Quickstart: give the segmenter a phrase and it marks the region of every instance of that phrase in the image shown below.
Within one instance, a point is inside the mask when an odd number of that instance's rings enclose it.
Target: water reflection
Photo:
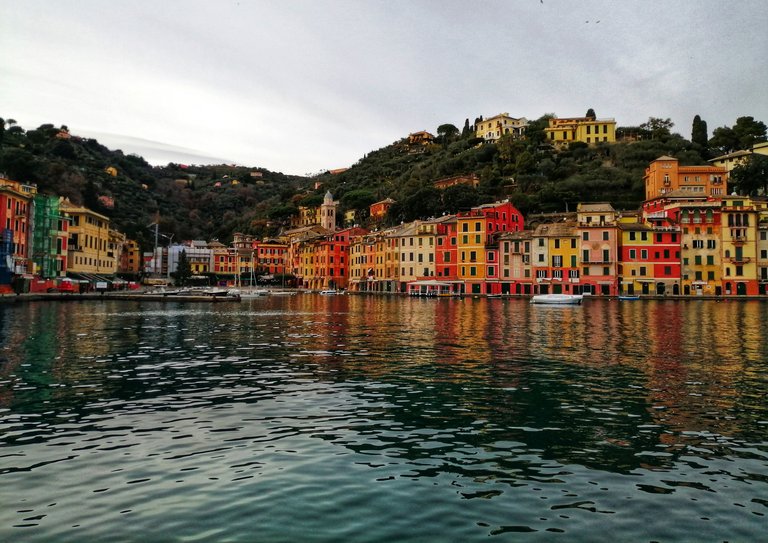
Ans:
[[[45,499],[33,490],[38,477],[59,476],[73,496],[99,494],[119,512],[130,509],[151,524],[159,513],[138,509],[135,500],[144,485],[160,495],[196,495],[238,526],[231,507],[253,512],[253,494],[240,484],[268,485],[271,502],[256,501],[270,511],[275,538],[289,539],[280,507],[318,507],[314,501],[322,494],[336,506],[348,499],[339,493],[355,491],[349,515],[358,517],[389,493],[403,504],[386,504],[381,513],[391,520],[418,497],[443,508],[422,512],[428,525],[449,510],[456,519],[447,533],[468,538],[524,531],[579,533],[587,516],[607,517],[624,540],[645,537],[648,527],[635,522],[661,507],[680,510],[658,529],[669,535],[702,522],[699,503],[706,503],[724,538],[738,539],[737,525],[749,535],[766,511],[768,440],[768,356],[765,341],[766,306],[752,303],[591,301],[580,307],[538,307],[517,300],[479,299],[423,300],[345,296],[327,297],[304,295],[213,307],[115,302],[0,306],[0,480],[39,505],[0,517],[0,535],[21,521],[42,530],[41,539],[56,533],[55,524],[37,518]],[[185,525],[191,518],[164,501],[165,520]],[[371,541],[403,536],[391,522],[372,535]],[[322,539],[332,540],[332,522],[317,520]],[[76,476],[83,466],[99,466],[101,475]],[[91,525],[75,533],[99,539],[99,528]],[[461,505],[455,501],[499,504],[492,508]],[[57,501],[77,509],[65,491]],[[327,489],[321,480],[334,479],[338,489]],[[511,503],[519,513],[513,523],[508,516]]]

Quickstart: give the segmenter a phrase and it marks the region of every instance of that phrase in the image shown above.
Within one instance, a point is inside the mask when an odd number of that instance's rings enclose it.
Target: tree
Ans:
[[[464,126],[461,133],[461,137],[463,138],[467,138],[471,136],[474,132],[470,127],[468,117],[465,121]]]
[[[738,194],[750,196],[760,193],[764,194],[768,193],[768,156],[757,154],[753,154],[748,157],[746,161],[733,169],[730,176],[731,181]]]
[[[723,153],[728,153],[738,148],[738,139],[733,130],[729,127],[725,126],[723,127],[719,127],[714,130],[712,138],[709,140],[708,145],[712,148],[716,149]]]
[[[447,187],[443,192],[442,198],[444,206],[444,210],[449,213],[455,213],[462,210],[467,210],[477,205],[479,201],[478,193],[472,186],[462,184]]]
[[[362,189],[357,189],[348,192],[341,197],[341,203],[343,207],[347,209],[362,210],[367,209],[369,206],[377,201],[376,197],[370,190]]]
[[[455,125],[451,124],[443,124],[437,127],[437,133],[438,137],[445,147],[449,143],[456,140],[460,133],[458,129]]]
[[[754,144],[766,141],[766,133],[767,129],[766,124],[760,121],[756,121],[751,115],[737,118],[736,123],[733,127],[733,132],[738,142],[739,149],[750,150]]]
[[[190,262],[187,258],[186,251],[183,249],[179,255],[179,258],[176,272],[175,273],[175,279],[177,286],[182,286],[186,285],[191,277],[192,273]]]
[[[693,118],[691,141],[694,143],[699,145],[703,148],[708,148],[708,135],[707,124],[698,114]]]
[[[651,139],[663,139],[671,134],[671,129],[674,125],[670,118],[663,119],[661,118],[649,117],[648,121],[640,125],[641,129],[648,133]]]
[[[589,108],[585,116],[586,118],[594,120],[596,119],[596,115],[594,110],[593,108]]]

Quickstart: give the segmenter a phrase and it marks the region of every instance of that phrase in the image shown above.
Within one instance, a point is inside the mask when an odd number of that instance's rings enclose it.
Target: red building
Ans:
[[[32,200],[37,192],[37,187],[0,177],[0,284],[9,285],[13,274],[25,274],[31,272],[29,262],[31,238],[30,233],[30,215]]]

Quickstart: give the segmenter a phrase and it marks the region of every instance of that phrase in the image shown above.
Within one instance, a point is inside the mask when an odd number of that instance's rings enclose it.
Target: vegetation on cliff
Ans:
[[[269,237],[288,225],[300,206],[317,206],[328,189],[340,203],[340,214],[354,208],[358,224],[367,225],[367,206],[388,197],[396,201],[384,222],[390,224],[456,212],[484,203],[508,197],[524,213],[563,211],[582,201],[607,201],[618,209],[636,209],[644,198],[643,173],[649,162],[665,154],[678,158],[682,165],[701,164],[709,158],[766,140],[766,124],[741,116],[733,127],[718,127],[708,141],[706,122],[697,115],[693,122],[691,141],[672,131],[672,120],[652,117],[640,126],[617,128],[618,143],[589,146],[578,142],[557,150],[546,144],[544,131],[550,114],[530,122],[524,140],[505,135],[495,143],[484,143],[474,136],[474,128],[466,119],[462,131],[450,123],[438,126],[434,142],[424,145],[409,145],[407,137],[368,154],[343,173],[328,172],[311,179],[237,165],[181,165],[151,166],[141,157],[106,148],[94,139],[71,136],[66,128],[46,124],[27,132],[11,120],[0,119],[0,170],[15,180],[37,184],[40,193],[64,196],[109,217],[116,227],[148,249],[154,239],[150,224],[157,221],[165,239],[218,239],[227,242],[235,231]],[[764,164],[755,162],[750,171],[738,176],[746,189],[758,190],[766,186]],[[477,174],[479,187],[459,185],[438,191],[433,182],[448,176]]]

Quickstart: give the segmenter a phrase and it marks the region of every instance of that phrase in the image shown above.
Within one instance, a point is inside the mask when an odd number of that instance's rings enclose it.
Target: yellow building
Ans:
[[[757,253],[758,229],[761,209],[765,208],[765,201],[757,201],[747,197],[729,196],[722,201],[721,226],[722,260],[722,276],[723,294],[728,295],[757,295],[759,290],[758,286]]]
[[[464,214],[457,215],[457,236],[458,280],[477,283],[484,281],[486,277],[486,222],[483,215],[475,211]]]
[[[78,206],[66,199],[60,204],[60,212],[70,218],[68,249],[68,272],[83,274],[111,275],[116,273],[121,250],[118,246],[120,238],[110,231],[110,222],[109,218],[82,206]]]
[[[375,276],[375,270],[374,263],[376,259],[376,233],[368,233],[351,237],[349,251],[349,280],[350,290],[355,291],[366,292],[374,290]]]
[[[577,142],[592,144],[605,142],[612,143],[616,141],[616,122],[613,118],[599,119],[588,117],[579,117],[575,118],[549,118],[549,125],[545,130],[547,141],[556,146]]]
[[[680,225],[682,235],[681,242],[681,283],[684,295],[722,295],[721,281],[722,265],[721,230],[721,201],[702,197],[697,199],[692,198],[686,201],[674,201],[666,207],[673,210],[676,222]]]
[[[729,174],[736,166],[743,165],[752,154],[768,155],[768,142],[763,142],[753,145],[752,150],[741,150],[719,156],[709,160],[708,162],[714,166],[725,169]]]
[[[532,273],[535,274],[534,294],[579,294],[583,291],[580,282],[578,243],[579,235],[576,223],[572,222],[540,224],[534,232],[532,238],[531,261]]]
[[[400,271],[400,283],[405,283],[435,276],[435,224],[428,222],[415,221],[408,224],[399,232],[398,239]]]
[[[493,143],[506,134],[510,134],[515,138],[522,137],[525,133],[528,122],[526,118],[511,118],[508,113],[501,113],[490,118],[480,121],[476,125],[476,138],[482,138],[488,143]]]

